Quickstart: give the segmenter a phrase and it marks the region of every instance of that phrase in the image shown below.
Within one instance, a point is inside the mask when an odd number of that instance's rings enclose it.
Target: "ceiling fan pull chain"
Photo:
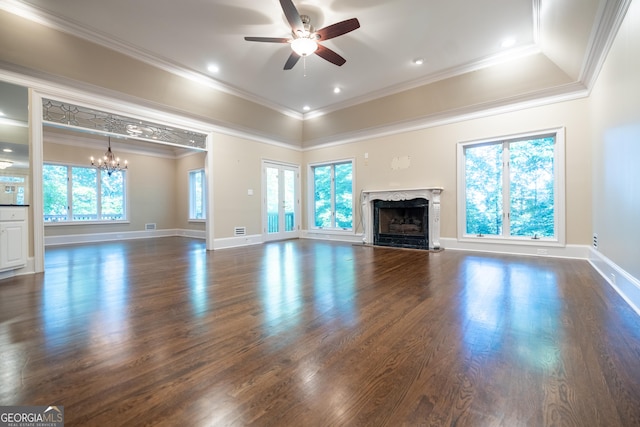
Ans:
[[[303,56],[303,61],[304,75],[302,76],[306,77],[307,76],[306,69],[306,56]]]

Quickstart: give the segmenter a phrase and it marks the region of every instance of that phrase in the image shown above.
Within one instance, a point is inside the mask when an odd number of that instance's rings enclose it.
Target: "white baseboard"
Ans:
[[[194,238],[205,240],[206,238],[206,232],[203,230],[181,229],[177,229],[179,230],[176,230],[176,235],[178,236]]]
[[[24,267],[4,271],[0,272],[0,280],[16,276],[31,274],[35,274],[35,262],[33,257],[29,257],[26,264]]]
[[[351,232],[317,230],[302,230],[300,238],[304,239],[321,240],[337,241],[341,242],[354,243],[363,243],[363,234],[355,234]]]
[[[440,238],[441,248],[452,250],[458,250],[473,251],[487,253],[538,256],[561,258],[582,259],[588,259],[590,247],[585,245],[574,245],[556,246],[552,245],[546,246],[537,245],[533,246],[529,245],[520,245],[512,243],[507,244],[479,242],[464,242],[454,238]]]
[[[151,230],[127,232],[99,233],[70,235],[50,236],[45,236],[44,240],[45,246],[52,246],[72,244],[90,243],[138,239],[165,237],[181,235],[177,232],[185,230],[167,229],[161,230]]]
[[[236,237],[215,239],[214,242],[214,250],[225,249],[246,246],[261,244],[264,242],[262,235],[248,235],[246,236],[240,236]]]
[[[588,260],[591,264],[602,276],[635,311],[640,315],[640,280],[634,277],[598,251],[591,249]]]

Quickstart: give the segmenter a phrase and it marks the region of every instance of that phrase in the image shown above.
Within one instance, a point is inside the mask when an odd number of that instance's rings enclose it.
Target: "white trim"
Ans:
[[[581,82],[575,82],[522,95],[473,105],[437,113],[417,118],[368,128],[304,141],[304,147],[301,151],[308,151],[333,147],[375,138],[379,138],[472,120],[479,119],[514,112],[557,103],[571,101],[584,98],[590,94],[588,90]]]
[[[314,232],[319,232],[322,234],[323,231],[343,233],[342,232],[354,233],[356,229],[356,201],[355,196],[357,171],[356,170],[356,157],[349,157],[341,159],[309,163],[307,165],[307,195],[315,195],[315,183],[313,171],[315,167],[324,166],[332,166],[332,174],[335,174],[335,165],[351,163],[352,171],[352,225],[350,229],[332,228],[323,228],[312,226],[315,221],[315,198],[307,197],[306,201],[307,205],[306,207],[308,220],[307,227]],[[335,181],[333,178],[331,192],[332,195],[331,206],[334,207],[335,197]]]
[[[588,261],[609,284],[630,306],[640,316],[640,280],[634,277],[612,261],[601,253],[590,247]]]
[[[216,250],[233,248],[254,245],[262,244],[264,243],[262,235],[247,235],[247,236],[224,238],[216,239],[214,243],[214,249]]]
[[[457,231],[458,241],[467,242],[481,241],[500,245],[505,244],[528,245],[536,247],[545,246],[564,246],[566,242],[566,220],[565,155],[565,127],[560,126],[555,128],[537,130],[514,134],[504,135],[468,141],[461,141],[457,143],[456,163],[457,185]],[[466,194],[465,157],[464,151],[466,147],[487,144],[495,144],[530,138],[538,138],[547,135],[554,135],[555,142],[554,147],[554,199],[555,203],[554,210],[555,237],[536,240],[517,237],[511,237],[507,235],[498,236],[474,237],[466,233]],[[503,204],[508,205],[508,199],[504,195]],[[508,189],[507,180],[502,187]],[[508,229],[502,232],[507,233]],[[505,243],[509,241],[515,243]]]
[[[513,241],[506,243],[499,243],[480,241],[467,241],[454,238],[441,238],[442,247],[448,250],[458,250],[487,253],[519,255],[538,256],[557,258],[580,259],[588,259],[589,246],[583,245],[565,245],[541,244],[533,246],[528,244],[519,244]]]
[[[161,230],[136,231],[120,232],[97,233],[83,234],[70,234],[55,236],[45,236],[45,246],[54,246],[72,244],[91,243],[126,240],[153,238],[161,237],[180,236],[178,230],[174,229],[165,229]]]
[[[0,280],[17,276],[25,275],[30,274],[35,274],[35,261],[33,257],[28,257],[27,260],[26,265],[20,268],[13,269],[0,272]]]
[[[301,213],[302,208],[301,205],[302,196],[301,187],[301,166],[298,164],[272,160],[261,158],[261,219],[262,241],[267,242],[267,241],[287,239],[299,238],[300,234],[302,214]],[[294,171],[295,184],[294,218],[295,222],[293,231],[284,231],[284,226],[281,232],[270,234],[268,232],[267,181],[266,171],[267,167],[275,168],[280,171],[285,170]],[[279,193],[283,188],[283,181],[279,181],[279,185],[282,184],[279,188]]]
[[[314,229],[312,230],[303,230],[300,238],[304,239],[317,240],[335,241],[358,244],[363,244],[363,233],[354,233],[350,231],[328,230],[318,230]]]

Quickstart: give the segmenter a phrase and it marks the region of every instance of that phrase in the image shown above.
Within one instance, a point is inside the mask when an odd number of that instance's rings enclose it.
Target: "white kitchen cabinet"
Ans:
[[[14,269],[24,267],[27,261],[27,249],[28,245],[27,228],[27,207],[21,206],[11,206],[9,207],[0,207],[0,271]]]

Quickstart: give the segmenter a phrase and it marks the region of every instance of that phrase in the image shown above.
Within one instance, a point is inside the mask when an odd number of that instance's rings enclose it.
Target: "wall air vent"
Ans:
[[[246,227],[235,227],[234,230],[234,236],[245,236],[246,234]]]
[[[145,230],[156,230],[156,223],[148,223],[146,224],[145,225]]]

